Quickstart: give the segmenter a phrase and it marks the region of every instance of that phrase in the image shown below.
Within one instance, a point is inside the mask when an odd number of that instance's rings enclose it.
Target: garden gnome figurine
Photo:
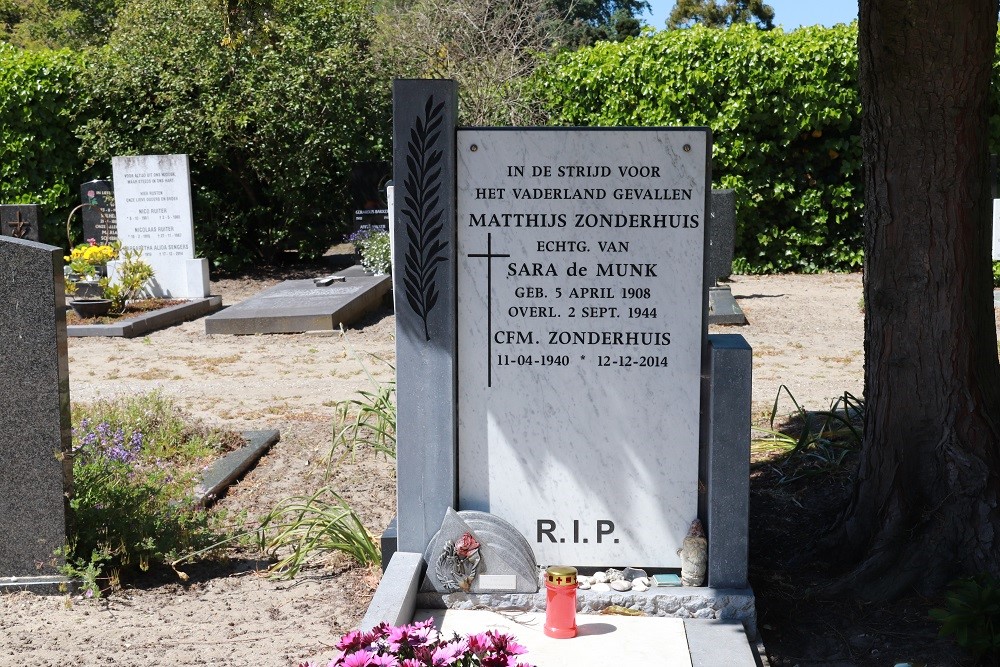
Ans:
[[[701,586],[704,582],[707,566],[707,541],[703,527],[699,519],[695,519],[691,524],[687,535],[683,540],[681,548],[677,551],[681,559],[681,581],[683,586]]]

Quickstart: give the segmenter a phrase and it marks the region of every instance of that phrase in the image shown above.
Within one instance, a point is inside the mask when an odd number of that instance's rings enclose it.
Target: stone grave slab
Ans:
[[[316,285],[312,279],[286,281],[263,291],[247,300],[205,318],[206,334],[246,334],[299,333],[310,331],[337,330],[342,325],[349,325],[379,306],[391,287],[391,279],[387,276],[351,275],[343,282],[334,282],[326,286]]]
[[[0,205],[0,235],[34,241],[40,241],[39,218],[39,206],[35,204],[14,204],[10,205]]]
[[[244,432],[241,435],[247,440],[247,444],[214,461],[204,470],[201,481],[197,485],[194,491],[195,501],[199,506],[205,507],[215,502],[222,493],[238,479],[244,475],[275,444],[280,440],[279,430],[257,430]]]
[[[414,618],[415,622],[432,617],[438,630],[448,637],[457,632],[460,636],[492,630],[512,635],[528,650],[521,658],[527,663],[541,667],[562,667],[569,664],[575,667],[603,667],[613,662],[618,664],[671,667],[692,667],[683,620],[674,618],[650,618],[638,617],[577,615],[578,636],[570,639],[553,639],[543,633],[545,617],[543,613],[532,612],[519,614],[513,619],[499,613],[486,610],[418,610]]]
[[[80,189],[80,203],[88,205],[81,210],[85,240],[93,238],[100,245],[111,244],[118,239],[117,221],[113,182],[109,180],[102,180],[98,179],[81,184]]]
[[[0,379],[0,398],[4,407],[0,417],[0,551],[0,591],[9,588],[57,592],[54,587],[66,581],[58,572],[59,560],[53,553],[66,543],[66,500],[72,489],[70,406],[62,249],[6,236],[0,236],[0,263],[6,276],[0,287]]]
[[[153,296],[171,298],[202,298],[208,295],[209,274],[207,260],[195,257],[194,230],[188,155],[119,156],[112,159],[118,236],[124,247],[142,248],[142,259],[153,267],[155,275],[148,288]],[[114,263],[109,263],[109,276],[115,272]]]

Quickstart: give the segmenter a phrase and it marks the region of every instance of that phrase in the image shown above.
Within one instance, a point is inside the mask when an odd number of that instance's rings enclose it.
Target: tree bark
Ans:
[[[852,569],[833,589],[850,589],[865,599],[889,599],[911,591],[929,594],[958,575],[999,570],[1000,518],[997,505],[1000,488],[1000,370],[992,299],[991,248],[991,201],[989,192],[988,105],[998,21],[998,0],[861,0],[859,22],[860,78],[865,188],[865,421],[859,473],[853,498],[827,545],[837,545],[836,555]]]

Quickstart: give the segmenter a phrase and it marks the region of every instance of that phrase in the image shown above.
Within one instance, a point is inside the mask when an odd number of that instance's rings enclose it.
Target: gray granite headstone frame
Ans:
[[[23,239],[36,242],[40,240],[39,219],[39,206],[35,204],[13,204],[9,205],[0,205],[0,236],[5,236]]]
[[[393,276],[397,323],[396,358],[405,360],[402,368],[397,367],[397,383],[422,389],[397,394],[397,519],[399,551],[421,553],[441,524],[448,508],[457,506],[456,374],[457,338],[456,322],[455,151],[458,93],[457,82],[446,80],[396,80],[393,91],[395,219]]]
[[[66,543],[67,500],[72,487],[71,437],[67,340],[62,248],[0,235],[0,263],[5,277],[0,282],[0,391],[3,407],[0,417],[0,591],[24,589],[54,594],[67,580],[58,573],[60,562],[53,554]]]

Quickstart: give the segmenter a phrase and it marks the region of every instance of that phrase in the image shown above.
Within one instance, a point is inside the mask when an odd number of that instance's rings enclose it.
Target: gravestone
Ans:
[[[397,552],[423,553],[448,509],[487,511],[516,527],[542,565],[679,567],[678,549],[693,519],[700,518],[710,535],[709,584],[745,588],[749,438],[750,350],[741,336],[707,336],[710,133],[702,128],[623,129],[455,128],[456,90],[454,82],[399,81],[394,91],[395,278],[397,299]]]
[[[709,276],[714,286],[721,280],[728,279],[732,272],[732,264],[734,255],[736,215],[735,191],[731,189],[712,189],[711,194],[711,214],[709,268]]]
[[[40,241],[39,218],[39,206],[35,204],[16,204],[12,205],[0,205],[0,235],[34,241]]]
[[[188,155],[153,155],[144,156],[114,157],[112,161],[115,203],[119,239],[125,247],[142,248],[142,259],[151,265],[155,273],[149,288],[153,296],[171,298],[202,298],[208,295],[209,273],[207,259],[195,257],[193,215]],[[109,263],[109,274],[117,268]]]
[[[365,162],[356,164],[352,167],[351,178],[351,196],[354,215],[353,232],[366,231],[389,231],[389,213],[386,195],[386,188],[391,178],[391,165],[386,162]]]
[[[676,553],[696,513],[701,368],[705,334],[708,131],[704,130],[464,129],[458,131],[457,234],[458,275],[459,507],[491,512],[512,523],[528,538],[540,562],[591,566],[630,562],[658,568],[679,566]]]
[[[542,565],[646,568],[652,574],[678,569],[677,548],[696,516],[708,534],[707,587],[681,586],[625,591],[579,590],[577,611],[596,613],[616,604],[654,616],[741,621],[750,637],[755,635],[754,597],[747,583],[751,350],[741,335],[707,335],[711,136],[707,128],[467,128],[457,129],[457,85],[451,81],[397,80],[394,84],[394,271],[396,307],[397,487],[396,547],[361,627],[410,621],[421,608],[476,609],[478,627],[502,609],[536,612],[546,609],[546,591],[515,593],[475,582],[472,538],[497,532],[466,516],[471,511],[505,521]],[[719,652],[701,652],[717,644],[721,633],[704,633],[685,622],[676,649],[701,656],[696,664],[727,664]],[[419,591],[421,577],[433,565],[448,568],[471,592]],[[602,663],[620,652],[621,636],[610,634],[595,656]],[[656,648],[670,619],[652,619],[645,640]],[[444,519],[455,511],[468,529]],[[749,655],[745,636],[738,632],[744,657]]]
[[[0,541],[0,590],[24,588],[53,593],[57,585],[66,581],[58,573],[59,560],[53,554],[66,543],[66,504],[72,483],[68,364],[62,249],[2,235],[0,239],[0,263],[6,276],[0,285],[0,379],[0,394],[4,408],[0,417]]]
[[[719,285],[717,281],[726,279],[731,275],[735,240],[736,211],[735,192],[731,189],[712,190],[711,205],[709,277],[713,281],[709,293],[709,324],[730,324],[743,325],[747,324],[746,317],[732,295],[731,288],[727,285]]]
[[[108,245],[118,240],[118,234],[113,182],[109,180],[94,180],[81,184],[80,189],[81,204],[87,205],[82,210],[82,216],[85,240],[94,239],[98,245]]]

